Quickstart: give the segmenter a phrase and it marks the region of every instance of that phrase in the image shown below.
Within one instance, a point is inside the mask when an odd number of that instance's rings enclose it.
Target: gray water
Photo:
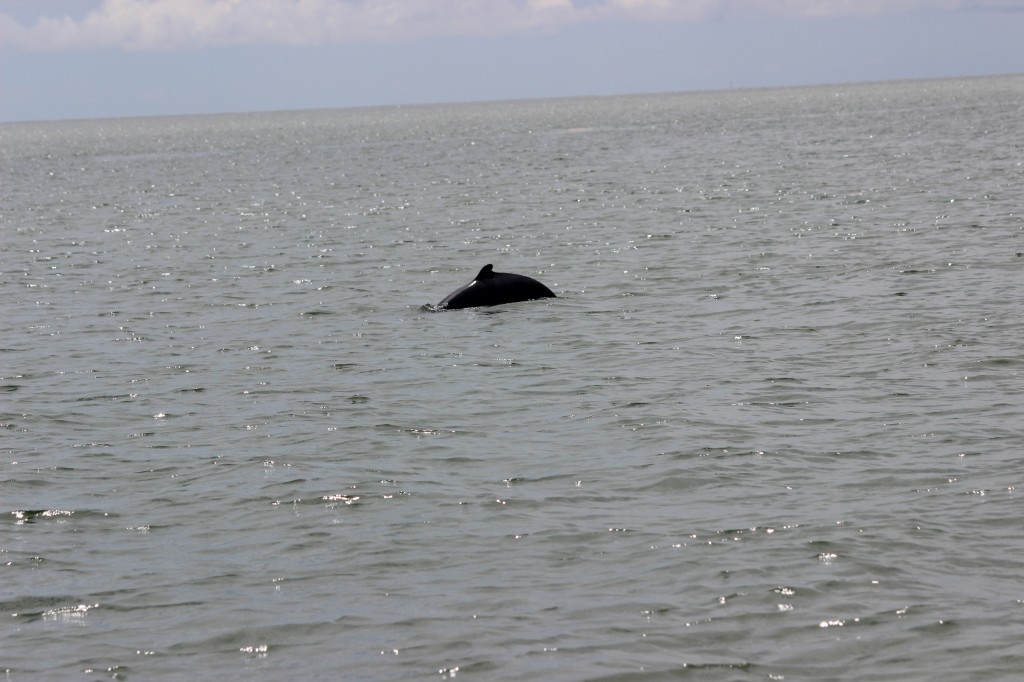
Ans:
[[[7,679],[238,680],[1011,680],[1024,668],[1024,353],[1024,76],[646,96],[0,125],[1,462],[0,467],[0,667]],[[542,280],[559,298],[437,314],[429,308],[487,264]]]

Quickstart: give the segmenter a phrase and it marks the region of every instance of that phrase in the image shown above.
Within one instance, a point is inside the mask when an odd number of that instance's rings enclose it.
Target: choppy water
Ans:
[[[0,667],[9,679],[676,680],[1011,680],[1024,668],[1024,356],[1020,342],[1024,309],[1024,77],[509,103],[0,125],[0,300],[2,304],[0,512]],[[431,313],[427,309],[486,265],[542,279],[560,298],[483,310]]]

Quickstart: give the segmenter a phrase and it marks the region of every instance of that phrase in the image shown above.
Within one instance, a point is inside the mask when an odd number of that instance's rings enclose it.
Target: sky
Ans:
[[[0,0],[0,122],[365,106],[782,86],[1014,73],[1024,73],[1024,0]]]

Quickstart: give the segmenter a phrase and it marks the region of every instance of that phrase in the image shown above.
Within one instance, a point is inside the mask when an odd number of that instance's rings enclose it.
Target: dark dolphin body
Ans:
[[[437,310],[451,310],[482,306],[491,306],[543,298],[552,298],[557,296],[542,283],[532,278],[518,274],[494,272],[491,263],[484,266],[473,281],[451,293],[436,306]]]

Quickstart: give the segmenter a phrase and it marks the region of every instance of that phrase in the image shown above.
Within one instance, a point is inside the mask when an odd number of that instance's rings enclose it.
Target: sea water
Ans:
[[[1024,662],[1024,76],[596,98],[202,116],[3,124],[0,128],[0,668],[6,679],[245,680],[1014,680]],[[559,298],[483,309],[432,313],[434,305],[487,264],[544,281]]]

